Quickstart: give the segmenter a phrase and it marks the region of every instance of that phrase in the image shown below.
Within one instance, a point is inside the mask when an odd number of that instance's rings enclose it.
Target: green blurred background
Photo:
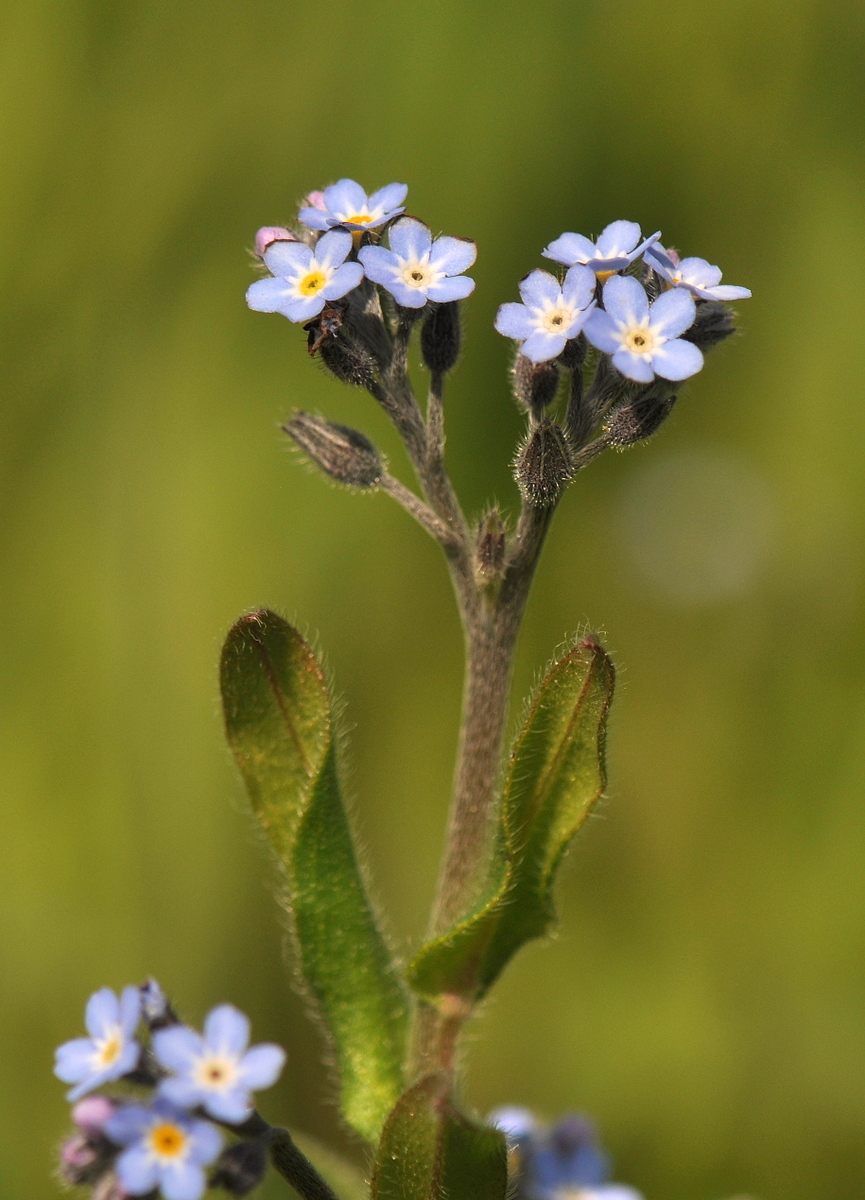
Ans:
[[[405,472],[394,437],[370,398],[345,391],[310,364],[297,328],[244,307],[256,226],[290,220],[302,193],[348,174],[372,190],[396,178],[410,184],[409,211],[481,245],[464,362],[449,391],[450,463],[467,505],[516,502],[508,465],[520,426],[505,379],[510,347],[492,330],[492,315],[553,236],[625,217],[724,267],[726,282],[752,286],[742,337],[713,356],[653,445],[598,461],[567,495],[539,576],[518,655],[519,694],[565,635],[587,623],[602,630],[622,672],[611,732],[609,801],[579,840],[560,885],[561,931],[555,944],[529,949],[510,970],[470,1039],[468,1099],[479,1110],[514,1101],[550,1115],[573,1107],[596,1115],[622,1178],[657,1200],[860,1198],[865,1186],[865,410],[862,403],[865,11],[860,0],[565,0],[303,5],[287,0],[31,0],[3,5],[0,206],[2,290],[0,825],[0,1199],[55,1197],[50,1154],[67,1121],[62,1087],[49,1072],[54,1044],[80,1033],[83,1002],[93,989],[158,975],[191,1020],[226,998],[252,1013],[256,1035],[288,1045],[291,1064],[263,1110],[344,1147],[312,1030],[289,983],[267,865],[221,737],[215,661],[227,626],[247,607],[270,604],[317,636],[346,705],[357,825],[397,943],[405,951],[423,931],[444,824],[462,681],[459,631],[438,551],[385,496],[357,497],[328,486],[287,456],[277,423],[297,404],[365,429]]]

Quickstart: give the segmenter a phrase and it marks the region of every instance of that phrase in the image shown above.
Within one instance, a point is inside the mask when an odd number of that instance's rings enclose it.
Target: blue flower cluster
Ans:
[[[85,1025],[89,1036],[62,1044],[56,1052],[55,1075],[72,1086],[67,1098],[76,1103],[71,1114],[77,1131],[61,1150],[61,1173],[70,1183],[95,1185],[100,1198],[148,1195],[158,1188],[166,1200],[199,1200],[209,1183],[204,1169],[217,1161],[223,1146],[223,1135],[213,1122],[240,1127],[253,1113],[251,1093],[274,1084],[285,1062],[284,1050],[272,1044],[249,1047],[250,1027],[245,1015],[227,1003],[210,1011],[202,1035],[179,1022],[158,985],[151,980],[141,988],[126,987],[119,997],[107,987],[93,994],[85,1008]],[[121,1094],[94,1094],[103,1086],[123,1082],[128,1086]],[[142,1021],[149,1040],[138,1040]]]
[[[697,346],[681,337],[695,322],[698,301],[724,301],[750,297],[748,288],[720,286],[721,270],[700,258],[679,259],[675,251],[666,250],[659,244],[660,231],[643,240],[639,224],[617,220],[605,228],[595,244],[580,234],[565,232],[541,253],[568,268],[563,282],[545,271],[533,270],[520,283],[521,302],[501,305],[495,323],[497,331],[520,342],[520,353],[535,364],[559,358],[568,342],[582,333],[595,348],[610,356],[620,375],[637,383],[651,383],[656,376],[671,382],[686,379],[701,369],[704,355]],[[644,281],[620,272],[630,270],[642,255],[644,262]]]
[[[516,1200],[643,1200],[641,1194],[628,1186],[610,1182],[610,1160],[600,1147],[594,1125],[581,1115],[567,1115],[548,1128],[542,1127],[528,1109],[514,1106],[496,1109],[488,1120],[505,1134],[509,1149],[509,1159]]]

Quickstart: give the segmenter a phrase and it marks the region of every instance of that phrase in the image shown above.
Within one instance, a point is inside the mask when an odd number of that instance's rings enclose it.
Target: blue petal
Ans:
[[[659,242],[655,242],[645,251],[645,261],[655,270],[665,278],[669,278],[671,274],[675,269],[675,263],[666,250]]]
[[[475,290],[475,281],[466,276],[455,276],[446,278],[430,285],[426,290],[429,298],[441,303],[465,299]]]
[[[119,1079],[136,1068],[139,1059],[141,1050],[140,1045],[135,1041],[131,1041],[125,1044],[115,1063],[105,1074],[107,1080]]]
[[[388,236],[390,248],[399,258],[410,261],[424,258],[430,250],[432,240],[430,230],[428,226],[415,218],[409,217],[403,217],[390,227]]]
[[[702,353],[698,347],[684,340],[674,339],[665,343],[652,353],[652,366],[656,374],[668,380],[677,381],[690,377],[701,369],[704,361]]]
[[[487,1119],[487,1123],[500,1130],[511,1139],[529,1138],[537,1131],[537,1122],[531,1111],[527,1108],[519,1106],[503,1106],[490,1113]]]
[[[686,288],[676,287],[665,292],[655,300],[651,307],[649,316],[651,330],[667,338],[676,338],[692,325],[696,314],[696,304]]]
[[[223,1140],[221,1133],[208,1121],[196,1120],[192,1125],[190,1132],[190,1157],[193,1162],[203,1165],[207,1165],[215,1159],[222,1148]]]
[[[308,321],[321,312],[325,305],[326,301],[320,290],[317,294],[308,298],[288,300],[278,311],[294,323],[302,323]]]
[[[324,234],[319,240],[315,248],[314,260],[323,269],[333,268],[343,263],[352,249],[353,241],[352,234],[345,230],[335,229]]]
[[[542,255],[568,266],[587,261],[596,256],[596,247],[588,238],[576,233],[566,232],[552,242],[543,250]]]
[[[308,273],[313,259],[313,252],[308,246],[299,242],[277,241],[270,244],[264,252],[264,261],[268,268],[274,276],[288,277]]]
[[[327,230],[330,226],[327,214],[321,210],[314,207],[305,207],[300,209],[298,215],[298,219],[309,228],[320,230]]]
[[[520,349],[522,355],[534,362],[544,362],[558,357],[564,349],[567,341],[564,335],[553,335],[544,330],[535,330],[523,343]]]
[[[239,1064],[239,1077],[246,1089],[257,1090],[270,1087],[278,1078],[286,1059],[285,1051],[277,1045],[264,1043],[253,1047],[244,1055]]]
[[[624,349],[619,349],[612,357],[613,365],[627,378],[638,382],[649,383],[654,379],[654,373],[650,364],[641,356],[636,355]]]
[[[559,304],[561,295],[561,289],[558,280],[548,272],[536,268],[522,279],[519,284],[519,289],[523,302],[530,307],[543,309],[549,304]]]
[[[76,1083],[85,1077],[93,1073],[93,1057],[95,1049],[92,1039],[80,1038],[64,1043],[55,1052],[54,1075],[65,1083]]]
[[[218,1053],[234,1058],[241,1056],[248,1045],[250,1029],[248,1017],[230,1004],[223,1004],[211,1010],[204,1023],[204,1034],[207,1045]]]
[[[629,262],[636,260],[641,255],[649,250],[657,241],[661,235],[661,231],[657,231],[647,238],[630,252],[627,257]]]
[[[578,312],[575,318],[570,325],[564,332],[567,339],[571,340],[576,337],[583,330],[596,306],[596,302],[593,301],[587,308]]]
[[[536,327],[536,321],[528,307],[522,304],[511,302],[500,306],[497,313],[494,324],[496,330],[505,336],[519,340],[524,340],[532,334]]]
[[[271,313],[283,311],[286,304],[294,293],[287,286],[284,278],[267,278],[255,282],[248,287],[246,294],[246,301],[249,307],[255,311]]]
[[[204,1041],[199,1033],[185,1026],[178,1025],[155,1032],[153,1036],[153,1048],[157,1059],[164,1067],[182,1074],[189,1070],[194,1062],[204,1053]]]
[[[124,1189],[132,1195],[142,1195],[152,1191],[159,1181],[159,1171],[156,1162],[143,1145],[137,1144],[122,1153],[117,1161],[116,1168],[118,1177]]]
[[[158,1096],[175,1107],[182,1109],[192,1109],[202,1102],[207,1093],[203,1088],[188,1077],[179,1078],[175,1077],[160,1081]]]
[[[391,183],[370,195],[368,202],[368,208],[372,212],[380,208],[386,213],[391,213],[395,209],[403,204],[407,194],[408,186],[398,183]]]
[[[562,292],[565,300],[568,304],[582,309],[586,308],[594,296],[597,283],[595,274],[588,267],[577,265],[570,268],[566,274],[562,286]]]
[[[397,258],[392,252],[381,246],[367,246],[361,248],[358,253],[358,257],[363,265],[364,271],[368,278],[374,282],[387,286],[393,281],[399,269]]]
[[[88,1001],[85,1013],[85,1025],[89,1034],[95,1039],[103,1037],[120,1023],[120,1007],[117,996],[110,988],[103,988],[92,995]]]
[[[203,1097],[202,1102],[206,1111],[216,1119],[231,1124],[241,1124],[250,1116],[252,1108],[248,1091],[237,1087],[216,1093],[210,1091]]]
[[[682,260],[678,266],[683,280],[698,287],[707,289],[714,287],[720,283],[722,276],[722,270],[715,265],[709,264],[707,260],[696,257],[690,257]]]
[[[130,986],[124,989],[120,999],[120,1023],[122,1031],[127,1039],[132,1037],[140,1019],[141,1011],[141,994],[139,988]]]
[[[649,312],[649,302],[645,290],[638,281],[630,277],[614,276],[607,281],[603,289],[603,297],[604,307],[614,320],[626,325],[638,325],[644,322]]]
[[[165,1200],[199,1200],[206,1188],[206,1177],[201,1167],[187,1160],[179,1162],[163,1167],[159,1171],[160,1190]]]
[[[433,243],[430,254],[430,265],[450,276],[455,276],[461,274],[472,266],[477,256],[477,248],[475,242],[469,239],[446,236],[439,238]]]
[[[150,1109],[135,1104],[121,1106],[107,1120],[104,1127],[106,1135],[115,1145],[127,1145],[140,1139],[145,1131],[153,1122],[153,1113]]]
[[[364,278],[364,270],[360,263],[350,262],[338,267],[329,281],[321,290],[319,294],[327,300],[332,300],[340,298],[358,286]]]
[[[743,287],[728,285],[721,285],[711,289],[710,298],[716,299],[722,301],[730,301],[747,298],[750,298],[752,294],[751,290]]]
[[[607,226],[597,240],[597,258],[615,258],[630,253],[639,241],[641,236],[640,227],[637,223],[618,219]]]
[[[427,302],[426,290],[407,286],[398,279],[392,279],[382,285],[393,295],[398,304],[408,308],[422,308]]]
[[[609,354],[615,353],[621,346],[621,339],[618,333],[619,326],[608,313],[596,307],[591,313],[583,329],[587,338],[597,349]]]
[[[367,195],[357,182],[349,179],[342,179],[324,190],[324,202],[330,214],[335,215],[350,216],[360,213],[367,203]]]

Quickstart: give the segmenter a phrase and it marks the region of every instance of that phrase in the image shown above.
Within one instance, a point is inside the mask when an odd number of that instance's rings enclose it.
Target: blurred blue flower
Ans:
[[[400,305],[410,308],[422,308],[428,301],[447,302],[465,298],[474,290],[475,282],[461,273],[474,264],[477,253],[476,243],[468,239],[446,236],[433,240],[429,227],[415,218],[405,216],[391,227],[388,234],[389,249],[379,246],[362,247],[358,254],[368,278],[386,288]]]
[[[643,383],[650,383],[656,375],[668,380],[682,380],[702,369],[703,355],[695,345],[679,338],[693,323],[696,312],[695,302],[686,289],[674,288],[665,292],[650,306],[647,294],[641,284],[631,277],[613,276],[603,287],[604,310],[596,307],[585,326],[586,337],[597,348],[612,355],[612,363],[626,378]]]
[[[751,291],[747,288],[730,285],[720,285],[722,274],[721,270],[704,259],[696,257],[681,259],[676,251],[666,249],[658,243],[647,249],[645,261],[669,284],[686,288],[695,296],[708,300],[732,301],[751,297]]]
[[[530,1163],[531,1191],[539,1197],[557,1198],[589,1188],[598,1188],[609,1179],[610,1161],[600,1147],[594,1126],[582,1116],[570,1115],[559,1120],[550,1130],[545,1140],[535,1150]]]
[[[363,278],[363,269],[357,262],[344,262],[353,247],[352,234],[343,230],[331,230],[319,239],[314,251],[304,243],[285,240],[272,241],[263,251],[264,262],[274,277],[256,281],[247,290],[246,297],[249,307],[259,312],[278,312],[297,323],[308,321],[322,311],[327,301],[341,298],[359,285]]]
[[[337,226],[343,226],[350,230],[360,231],[380,226],[404,211],[403,202],[407,194],[407,185],[392,183],[368,196],[366,192],[353,180],[343,179],[321,192],[311,193],[309,197],[310,205],[300,209],[299,220],[310,228],[324,230]]]
[[[500,306],[495,321],[497,331],[522,343],[520,353],[533,362],[543,362],[556,358],[563,351],[568,340],[575,338],[581,331],[594,307],[595,275],[587,268],[579,265],[570,268],[561,284],[551,273],[536,268],[520,281],[519,288],[523,303],[507,303]]]
[[[271,1086],[279,1076],[285,1061],[285,1052],[274,1044],[261,1044],[248,1049],[250,1031],[248,1018],[233,1006],[226,1004],[212,1010],[205,1021],[203,1037],[186,1026],[176,1025],[156,1032],[153,1037],[154,1052],[159,1062],[175,1074],[159,1083],[159,1095],[178,1107],[191,1108],[201,1105],[213,1118],[237,1125],[249,1117],[252,1108],[250,1092]]]
[[[158,1187],[166,1200],[199,1200],[208,1185],[203,1167],[214,1161],[222,1146],[222,1136],[210,1122],[194,1119],[158,1098],[151,1107],[130,1105],[120,1108],[105,1125],[106,1136],[117,1145],[128,1147],[119,1155],[115,1170],[125,1192],[134,1196],[147,1194]]]
[[[602,278],[623,269],[636,259],[661,236],[660,231],[641,241],[641,230],[639,225],[633,222],[619,220],[607,225],[595,244],[581,234],[566,232],[556,239],[542,252],[544,256],[570,267],[579,264],[585,265]]]
[[[141,1046],[132,1039],[140,1018],[140,998],[138,988],[126,987],[120,998],[109,988],[100,989],[90,997],[86,1007],[85,1024],[90,1037],[77,1039],[65,1043],[57,1049],[54,1074],[63,1081],[75,1084],[66,1097],[72,1102],[89,1092],[132,1071],[138,1063]]]

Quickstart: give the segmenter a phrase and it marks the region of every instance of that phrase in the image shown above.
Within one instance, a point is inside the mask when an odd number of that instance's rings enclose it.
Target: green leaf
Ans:
[[[367,1139],[376,1140],[385,1119],[403,1089],[402,1069],[407,1025],[406,998],[366,895],[338,785],[331,704],[324,675],[309,646],[287,622],[267,610],[243,616],[230,631],[222,654],[221,683],[227,736],[248,789],[252,805],[283,867],[284,893],[300,976],[332,1039],[343,1113],[350,1124]]]
[[[505,1139],[498,1130],[471,1121],[455,1109],[449,1097],[447,1077],[441,1073],[424,1077],[402,1096],[385,1125],[376,1161],[372,1187],[372,1200],[505,1200],[507,1189],[507,1159]]]
[[[614,687],[614,667],[601,646],[591,638],[583,638],[551,667],[537,690],[513,749],[502,799],[497,853],[487,898],[481,907],[446,933],[423,947],[409,967],[408,981],[416,992],[432,1004],[450,1003],[442,998],[457,996],[472,1001],[484,995],[512,955],[527,941],[546,933],[555,920],[552,890],[556,870],[566,847],[605,788],[604,753],[605,725]]]

